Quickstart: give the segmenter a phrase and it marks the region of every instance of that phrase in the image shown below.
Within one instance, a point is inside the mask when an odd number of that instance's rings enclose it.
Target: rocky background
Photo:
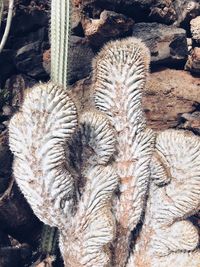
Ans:
[[[149,126],[156,130],[171,128],[181,128],[192,131],[196,134],[200,134],[200,1],[169,0],[73,0],[72,31],[70,50],[70,62],[69,83],[76,97],[82,100],[82,105],[87,105],[83,100],[88,96],[91,85],[91,63],[96,54],[107,41],[128,36],[134,36],[142,39],[147,45],[151,52],[151,70],[144,94],[144,108],[148,121]],[[12,156],[8,148],[7,127],[11,116],[19,107],[23,100],[24,93],[27,88],[40,81],[44,82],[49,80],[50,62],[49,25],[50,11],[50,1],[44,0],[15,0],[15,9],[10,34],[5,48],[0,55],[0,267],[51,266],[52,258],[42,254],[40,243],[42,225],[34,215],[13,181],[12,172]],[[61,267],[62,263],[57,255],[57,260],[53,265]],[[5,18],[0,33],[1,38],[5,25]],[[198,216],[193,218],[195,223],[199,223]]]

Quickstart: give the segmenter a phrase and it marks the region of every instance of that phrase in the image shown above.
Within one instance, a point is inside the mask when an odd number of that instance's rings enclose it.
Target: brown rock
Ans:
[[[191,20],[190,24],[191,30],[192,38],[196,43],[200,43],[200,16],[196,17],[196,18]]]
[[[149,18],[153,21],[169,24],[173,23],[176,19],[176,12],[174,8],[174,6],[171,0],[167,0],[163,1],[158,1],[157,5],[156,3],[150,7],[151,13],[150,11]]]
[[[189,56],[185,66],[185,70],[189,70],[192,73],[196,74],[200,74],[200,48],[198,47],[194,47],[196,48],[192,49]]]
[[[73,6],[73,10],[71,20],[71,34],[79,36],[83,36],[83,32],[81,20],[82,19],[81,12],[80,8],[74,7]]]
[[[11,105],[13,107],[17,107],[21,105],[23,101],[25,89],[29,87],[32,87],[36,82],[36,81],[27,76],[22,74],[23,75],[18,74],[20,75],[14,75],[12,76],[6,81],[5,88],[9,93],[9,105]]]
[[[71,85],[75,83],[77,81],[82,79],[86,77],[91,73],[92,69],[92,60],[95,56],[93,51],[89,44],[88,40],[87,39],[72,35],[70,39],[69,53],[68,64],[68,84]],[[50,49],[45,51],[43,55],[43,67],[45,68],[46,72],[50,74],[50,68],[51,60]]]
[[[148,125],[152,128],[157,130],[166,129],[177,126],[180,118],[181,114],[186,113],[192,113],[195,109],[195,105],[199,105],[197,104],[200,103],[200,78],[194,78],[188,72],[177,70],[165,69],[160,71],[152,73],[149,77],[146,86],[144,100],[143,100],[145,112],[148,120]]]
[[[177,26],[181,25],[184,25],[184,27],[188,27],[191,20],[199,15],[200,15],[200,4],[198,0],[174,0],[173,3],[176,13],[176,18],[177,16],[176,22],[173,24]]]
[[[95,18],[96,14],[104,9],[110,10],[118,12],[120,9],[120,12],[132,18],[137,21],[150,21],[148,20],[169,24],[173,23],[176,19],[176,12],[173,4],[174,0],[156,0],[158,1],[152,0],[111,0],[75,0],[76,4],[78,3],[82,8],[90,17]]]
[[[200,112],[198,111],[196,111],[192,113],[186,113],[182,114],[181,118],[181,122],[179,126],[179,128],[185,129],[187,130],[191,130],[196,133],[199,134],[200,134]]]
[[[143,40],[149,48],[151,53],[151,62],[156,64],[167,63],[179,63],[186,59],[188,53],[186,33],[184,29],[178,28],[174,26],[167,26],[162,24],[156,23],[136,23],[133,28],[133,37],[139,38]]]
[[[127,17],[121,14],[114,12],[104,10],[101,14],[99,19],[86,19],[83,23],[83,28],[86,36],[89,40],[92,45],[96,47],[100,47],[101,46],[106,42],[114,38],[121,37],[125,36],[132,31],[132,28],[134,24],[134,22],[131,18],[127,18]]]

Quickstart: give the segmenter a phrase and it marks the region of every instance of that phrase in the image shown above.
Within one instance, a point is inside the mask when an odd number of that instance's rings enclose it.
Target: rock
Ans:
[[[14,59],[13,55],[13,51],[11,50],[3,50],[0,54],[0,85],[0,89],[4,84],[5,80],[15,72]]]
[[[174,25],[178,26],[182,25],[181,26],[188,29],[189,27],[190,20],[194,18],[200,14],[200,4],[199,0],[174,0],[173,4],[176,12],[176,16],[177,18],[174,24]]]
[[[196,18],[191,20],[190,24],[191,28],[192,39],[197,43],[200,44],[200,16],[196,17]]]
[[[77,81],[82,79],[86,77],[91,73],[92,69],[92,60],[94,56],[94,52],[91,48],[87,39],[72,35],[70,39],[69,55],[68,74],[68,84],[71,85],[75,83]],[[43,55],[43,66],[48,73],[50,74],[50,67],[51,61],[50,50],[46,50]]]
[[[0,266],[5,267],[11,267],[28,266],[25,264],[30,263],[31,257],[31,248],[27,246],[10,247],[6,246],[8,247],[4,247],[0,248]]]
[[[43,54],[43,66],[46,72],[50,75],[51,67],[50,65],[51,61],[51,53],[50,49],[46,50],[45,50]]]
[[[5,85],[5,89],[8,93],[9,91],[9,101],[8,99],[9,104],[12,108],[16,108],[20,106],[22,104],[24,96],[24,92],[26,88],[31,87],[36,83],[38,82],[25,75],[13,75],[6,81]]]
[[[185,70],[187,70],[194,74],[200,74],[200,48],[198,47],[194,47],[196,48],[192,49],[189,56],[185,66]]]
[[[187,38],[187,39],[188,52],[190,52],[192,49],[192,38]]]
[[[0,248],[6,246],[10,246],[11,244],[11,243],[8,237],[4,232],[0,231]]]
[[[149,48],[151,53],[151,62],[155,64],[168,63],[177,63],[181,62],[186,59],[188,52],[186,34],[185,30],[180,28],[176,28],[175,26],[167,26],[162,24],[154,23],[138,23],[133,26],[133,36],[142,39],[146,44]]]
[[[79,80],[84,78],[88,76],[91,72],[92,68],[92,60],[94,56],[94,53],[89,45],[88,40],[87,42],[86,38],[81,38],[76,36],[72,36],[71,39],[70,47],[69,52],[69,69],[68,78],[69,84],[72,84]]]
[[[84,34],[81,21],[82,17],[81,19],[81,12],[80,8],[74,7],[73,9],[71,21],[71,31],[72,35],[77,35],[75,36],[83,37],[84,35]]]
[[[179,128],[185,129],[187,130],[191,130],[199,134],[200,134],[200,112],[198,111],[196,111],[192,113],[185,113],[181,115],[181,123],[179,124]]]
[[[150,74],[147,82],[143,101],[145,112],[147,117],[148,125],[152,128],[156,130],[162,130],[178,126],[181,115],[185,113],[190,113],[194,111],[196,106],[200,103],[200,78],[195,78],[187,72],[179,70],[164,69]]]
[[[3,194],[6,189],[7,188],[10,181],[11,176],[12,172],[12,155],[9,149],[8,144],[8,133],[9,132],[5,131],[4,132],[0,134],[0,197],[2,193]]]
[[[140,22],[141,21],[153,21],[165,23],[170,24],[174,22],[176,18],[176,13],[173,4],[173,0],[160,0],[156,1],[152,0],[123,0],[125,1],[117,0],[86,0],[82,1],[76,0],[76,5],[80,7],[81,4],[83,10],[89,17],[94,18],[101,12],[105,9],[115,11],[119,13],[122,13],[132,18],[136,21]]]
[[[134,22],[131,18],[127,18],[127,17],[121,14],[111,11],[104,10],[100,15],[100,19],[86,19],[83,23],[83,27],[85,35],[89,40],[92,45],[96,47],[100,47],[106,42],[112,39],[126,36],[131,33]]]
[[[2,109],[3,111],[3,115],[8,116],[8,117],[12,116],[12,115],[14,111],[14,110],[11,106],[7,105],[4,105]]]
[[[24,46],[17,50],[15,58],[15,64],[18,71],[27,75],[33,78],[42,79],[47,79],[48,76],[43,66],[43,50],[41,41],[36,41],[36,42],[28,44]]]
[[[151,21],[163,23],[168,24],[172,24],[176,19],[176,12],[174,8],[173,1],[169,0],[165,0],[167,1],[155,1],[155,3],[150,6],[150,11],[149,18]]]
[[[17,10],[16,14],[13,18],[10,33],[11,36],[22,36],[28,33],[36,31],[40,28],[44,27],[48,27],[49,19],[49,15],[47,11],[36,7],[30,7],[28,8],[21,6],[21,9],[19,5],[19,7]]]
[[[10,36],[7,43],[6,44],[7,47],[11,47],[13,50],[17,50],[28,44],[34,43],[38,41],[39,41],[43,44],[40,46],[44,46],[48,40],[48,29],[44,27],[37,30],[38,31],[29,32],[26,34],[22,36]]]
[[[17,240],[21,243],[26,243],[30,244],[34,246],[38,245],[39,237],[40,237],[42,224],[35,216],[33,212],[27,203],[22,194],[19,190],[13,179],[12,178],[10,182],[4,193],[0,197],[0,229],[8,234]]]
[[[69,55],[68,74],[68,80],[69,86],[77,81],[86,77],[91,73],[92,67],[92,60],[94,56],[94,53],[89,44],[88,40],[85,38],[80,37],[72,35],[70,39]],[[50,71],[51,59],[50,49],[46,50],[43,54],[43,66],[48,74],[50,75]]]
[[[0,124],[0,133],[1,135],[3,131],[6,130],[6,126],[4,124]]]

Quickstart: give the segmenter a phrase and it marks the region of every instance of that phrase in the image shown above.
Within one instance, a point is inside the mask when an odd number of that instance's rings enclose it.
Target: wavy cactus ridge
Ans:
[[[113,128],[110,124],[109,120],[102,114],[101,113],[94,110],[92,111],[89,111],[85,112],[80,116],[80,120],[81,130],[83,138],[82,141],[84,146],[88,146],[89,148],[93,149],[92,157],[88,157],[89,162],[91,163],[88,165],[95,164],[93,165],[98,164],[103,165],[107,164],[110,159],[113,155],[115,151],[116,141],[115,133]],[[83,157],[87,159],[87,154]]]
[[[185,131],[167,130],[158,134],[155,149],[155,153],[159,155],[160,163],[168,170],[163,177],[163,172],[160,172],[161,165],[156,164],[153,158],[151,169],[153,169],[149,195],[143,228],[141,233],[138,239],[134,250],[129,262],[128,267],[136,267],[143,266],[154,267],[158,266],[163,267],[174,266],[178,265],[182,267],[190,266],[193,267],[198,267],[200,262],[199,238],[198,229],[186,218],[198,212],[200,205],[200,169],[199,165],[200,155],[200,142],[199,137]],[[162,178],[167,176],[167,180]],[[158,173],[160,173],[160,182]]]
[[[115,225],[114,218],[111,212],[111,205],[110,201],[118,182],[118,177],[111,166],[104,167],[102,166],[97,166],[90,168],[86,174],[87,182],[83,197],[79,204],[79,207],[76,215],[72,219],[66,232],[61,232],[61,237],[60,237],[63,256],[66,266],[72,267],[79,266],[93,267],[94,266],[98,267],[103,266],[110,266],[111,257],[109,249],[109,245],[113,239],[115,234]]]
[[[70,37],[71,23],[71,0],[52,0],[51,7],[51,77],[52,81],[67,88],[68,60],[69,41]]]
[[[17,182],[28,201],[31,205],[36,215],[43,221],[51,226],[64,227],[66,219],[65,217],[69,212],[70,206],[73,206],[73,198],[74,190],[73,179],[66,167],[64,145],[70,138],[77,126],[77,119],[76,108],[74,104],[67,94],[61,87],[50,84],[41,84],[37,85],[28,92],[26,96],[20,112],[17,113],[11,120],[9,127],[9,137],[10,147],[15,156],[14,167],[13,165],[14,172]]]

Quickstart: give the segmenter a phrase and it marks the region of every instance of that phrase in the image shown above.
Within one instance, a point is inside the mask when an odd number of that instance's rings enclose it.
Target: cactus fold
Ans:
[[[45,85],[41,84],[37,85],[28,92],[20,111],[11,119],[9,130],[10,136],[10,147],[15,156],[14,165],[14,174],[21,189],[31,206],[36,215],[46,224],[60,228],[66,223],[66,217],[74,203],[74,184],[73,177],[67,169],[65,159],[65,145],[75,130],[77,125],[77,114],[75,105],[64,90],[60,87],[50,83]]]
[[[159,163],[159,166],[153,158],[151,162],[151,178],[152,178],[143,227],[128,265],[128,267],[138,267],[142,266],[151,267],[167,267],[172,266],[189,267],[198,267],[200,263],[199,237],[198,230],[187,218],[198,212],[200,205],[200,167],[199,163],[200,159],[200,142],[199,137],[195,136],[191,133],[173,130],[167,130],[158,134],[155,147],[154,155]]]

